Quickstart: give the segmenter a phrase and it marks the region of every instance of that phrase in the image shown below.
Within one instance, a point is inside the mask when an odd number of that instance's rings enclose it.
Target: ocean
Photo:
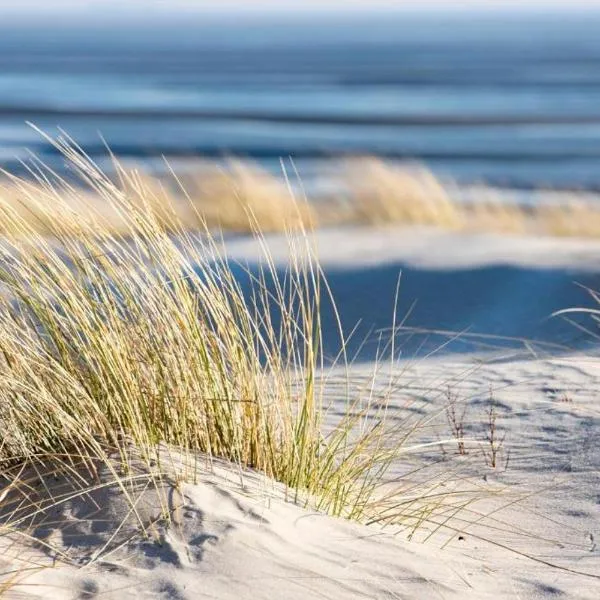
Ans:
[[[309,174],[327,158],[350,154],[375,154],[402,161],[419,161],[440,175],[466,184],[481,183],[510,188],[600,188],[600,15],[432,14],[422,15],[286,17],[230,16],[115,23],[107,20],[45,24],[36,21],[0,24],[0,166],[20,171],[20,161],[32,151],[54,168],[62,169],[62,160],[27,122],[53,135],[60,128],[72,136],[90,155],[102,162],[107,144],[117,156],[157,166],[162,155],[175,162],[198,156],[217,159],[232,155],[253,159],[275,170],[280,158],[293,157],[300,172]]]

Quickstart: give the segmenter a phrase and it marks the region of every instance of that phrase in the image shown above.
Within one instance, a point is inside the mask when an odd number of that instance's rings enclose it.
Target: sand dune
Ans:
[[[99,510],[89,498],[65,504],[39,524],[37,536],[53,542],[54,552],[24,551],[22,545],[4,550],[2,562],[14,567],[36,564],[47,567],[34,572],[7,595],[16,598],[122,598],[134,595],[145,598],[406,598],[420,600],[428,598],[597,598],[600,591],[599,506],[600,450],[594,442],[600,432],[600,417],[594,395],[600,381],[600,366],[582,356],[559,360],[519,361],[470,368],[466,361],[430,360],[408,367],[405,386],[392,408],[400,419],[407,411],[426,410],[434,414],[445,400],[431,391],[442,383],[453,385],[470,408],[467,419],[468,439],[472,443],[466,457],[457,457],[441,415],[426,441],[444,439],[443,450],[436,444],[429,452],[406,458],[409,464],[433,463],[423,480],[435,469],[454,470],[486,487],[506,491],[454,516],[438,532],[432,523],[423,525],[410,542],[404,529],[357,525],[303,509],[285,501],[283,490],[256,474],[216,463],[211,471],[201,468],[198,484],[182,484],[180,491],[164,490],[174,517],[171,528],[157,527],[149,541],[135,535],[136,525],[119,491],[109,488],[92,496]],[[493,385],[501,408],[500,426],[506,433],[506,449],[511,453],[507,468],[488,469],[479,450],[482,437],[478,430],[486,389]],[[157,517],[165,500],[147,491],[138,506],[142,516]],[[56,549],[68,556],[68,563],[55,557]],[[356,368],[355,380],[369,372]],[[100,558],[94,555],[100,547],[106,549]],[[406,396],[415,398],[407,409]]]
[[[108,542],[114,531],[127,516],[127,506],[116,494],[89,523],[86,519],[91,503],[76,503],[60,510],[60,529],[49,526],[47,533],[70,558],[71,566],[56,564],[41,552],[19,550],[19,558],[49,567],[34,573],[7,595],[16,598],[123,598],[128,597],[181,599],[186,598],[415,598],[545,598],[549,597],[596,598],[600,588],[600,581],[541,564],[471,536],[468,528],[451,549],[441,549],[437,543],[406,542],[400,535],[319,515],[284,502],[272,489],[269,493],[252,474],[244,474],[245,489],[234,481],[236,474],[221,470],[219,475],[204,474],[198,485],[184,485],[174,504],[181,512],[172,529],[156,531],[157,541],[133,540],[89,565],[94,550]],[[560,560],[564,569],[595,571],[600,558],[582,538],[579,549],[567,542],[560,552],[557,545],[533,540],[523,549],[525,536],[492,531],[495,541],[532,553],[534,545],[543,560]],[[150,514],[157,509],[157,498],[145,496],[143,508]],[[20,560],[10,557],[10,549],[2,560],[18,567]],[[540,552],[540,545],[556,550],[551,556]],[[568,508],[572,515],[584,505],[580,503]],[[532,512],[521,513],[530,522]],[[555,515],[568,522],[569,516]]]

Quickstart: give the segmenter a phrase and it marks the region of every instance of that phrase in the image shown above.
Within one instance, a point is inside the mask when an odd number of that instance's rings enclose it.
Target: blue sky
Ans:
[[[416,11],[420,13],[433,13],[437,10],[454,13],[493,13],[497,11],[513,13],[518,12],[545,12],[577,15],[600,9],[600,0],[489,0],[269,0],[0,0],[0,26],[14,22],[50,26],[72,23],[89,23],[96,19],[98,23],[121,23],[154,22],[158,19],[179,19],[188,15],[201,15],[207,13],[242,16],[254,14],[261,15],[270,14],[274,16],[290,14],[335,13],[354,15],[364,12],[399,11]]]
[[[559,8],[569,10],[575,7],[600,6],[600,0],[572,0],[566,3],[548,0],[442,0],[253,0],[167,0],[18,0],[0,0],[0,13],[8,13],[23,14],[28,12],[45,13],[67,12],[87,13],[94,11],[115,10],[128,12],[138,10],[157,12],[215,11],[216,6],[220,11],[233,10],[270,10],[279,12],[327,10],[338,9],[346,11],[377,9],[422,9],[426,8],[467,9],[503,9]]]

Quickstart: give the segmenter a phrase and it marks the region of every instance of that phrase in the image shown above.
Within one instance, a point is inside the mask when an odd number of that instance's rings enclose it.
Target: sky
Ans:
[[[144,13],[151,12],[208,12],[239,11],[267,11],[282,12],[299,11],[304,12],[328,10],[359,11],[378,9],[415,10],[443,8],[448,9],[541,9],[549,7],[570,10],[576,7],[583,8],[592,6],[600,7],[600,0],[572,0],[565,2],[554,0],[363,0],[216,0],[149,0],[18,0],[0,0],[0,14],[53,13],[63,12],[78,13],[87,13],[101,11],[131,12],[143,9]]]
[[[0,0],[0,27],[9,26],[13,23],[49,27],[67,25],[94,24],[99,26],[103,23],[124,26],[146,22],[154,23],[166,20],[179,22],[183,19],[196,15],[201,16],[207,14],[241,17],[270,15],[276,18],[286,15],[305,15],[330,13],[353,17],[364,12],[377,13],[395,11],[424,13],[431,16],[437,11],[475,16],[480,13],[493,14],[499,10],[505,13],[542,12],[578,15],[591,11],[597,12],[600,8],[600,0],[388,0]]]

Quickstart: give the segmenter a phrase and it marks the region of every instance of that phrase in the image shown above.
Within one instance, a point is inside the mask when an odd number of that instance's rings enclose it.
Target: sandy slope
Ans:
[[[55,562],[55,552],[25,549],[22,541],[4,549],[2,571],[25,565],[57,566],[33,571],[8,597],[57,598],[298,598],[473,598],[587,598],[600,598],[600,406],[596,395],[600,385],[600,362],[581,350],[589,338],[575,334],[570,324],[547,321],[548,313],[587,298],[572,283],[580,279],[592,285],[600,268],[600,243],[484,236],[463,237],[446,233],[387,230],[319,233],[319,255],[331,280],[343,317],[362,316],[366,328],[387,326],[390,318],[383,310],[400,269],[405,270],[402,303],[424,298],[425,310],[413,312],[414,326],[465,329],[514,336],[538,337],[543,343],[525,345],[506,342],[473,355],[474,345],[448,345],[429,358],[410,359],[417,340],[406,341],[405,355],[397,367],[402,374],[392,396],[391,418],[428,420],[413,442],[426,445],[397,466],[395,475],[403,475],[403,486],[424,489],[432,476],[462,478],[461,489],[478,489],[483,498],[446,522],[441,530],[428,523],[408,541],[408,530],[361,526],[319,515],[285,502],[283,491],[251,473],[240,474],[219,464],[213,474],[203,471],[198,484],[183,484],[182,493],[166,489],[165,501],[174,513],[174,527],[153,530],[154,542],[129,537],[137,529],[121,496],[112,489],[98,491],[96,508],[89,500],[74,499],[61,507],[34,531],[69,557]],[[498,405],[498,428],[506,438],[497,470],[486,466],[482,451],[490,389]],[[468,456],[459,457],[444,414],[448,387],[465,413]],[[359,386],[372,372],[373,347],[366,348],[351,371],[352,382]],[[255,245],[241,238],[229,242],[230,256],[251,263],[258,256]],[[151,518],[160,512],[159,496],[146,494],[138,509]],[[332,405],[341,398],[342,373],[334,371],[328,382]],[[287,251],[281,237],[270,238],[277,263],[284,265]],[[110,552],[87,564],[101,546]],[[412,468],[425,465],[427,469],[407,475]]]
[[[513,589],[532,597],[540,590],[554,585],[555,575],[539,574],[529,565],[522,566],[510,555],[492,561],[468,556],[468,552],[440,551],[433,545],[408,544],[374,528],[365,528],[305,511],[279,500],[268,500],[260,490],[254,489],[249,497],[230,483],[214,478],[198,485],[185,485],[181,521],[170,530],[160,532],[160,543],[133,542],[90,567],[62,567],[38,572],[26,580],[26,585],[15,589],[30,598],[119,598],[135,596],[146,598],[459,598],[495,598],[501,592],[510,598]],[[86,535],[80,531],[77,539],[63,540],[63,547],[75,562],[87,562],[90,551],[106,540],[126,513],[124,506],[114,512],[106,531]],[[500,577],[497,569],[521,569],[523,578],[505,574]],[[568,576],[561,578],[561,587],[573,588],[579,581]],[[65,520],[73,521],[81,516],[76,509]],[[580,597],[595,597],[592,593]]]

